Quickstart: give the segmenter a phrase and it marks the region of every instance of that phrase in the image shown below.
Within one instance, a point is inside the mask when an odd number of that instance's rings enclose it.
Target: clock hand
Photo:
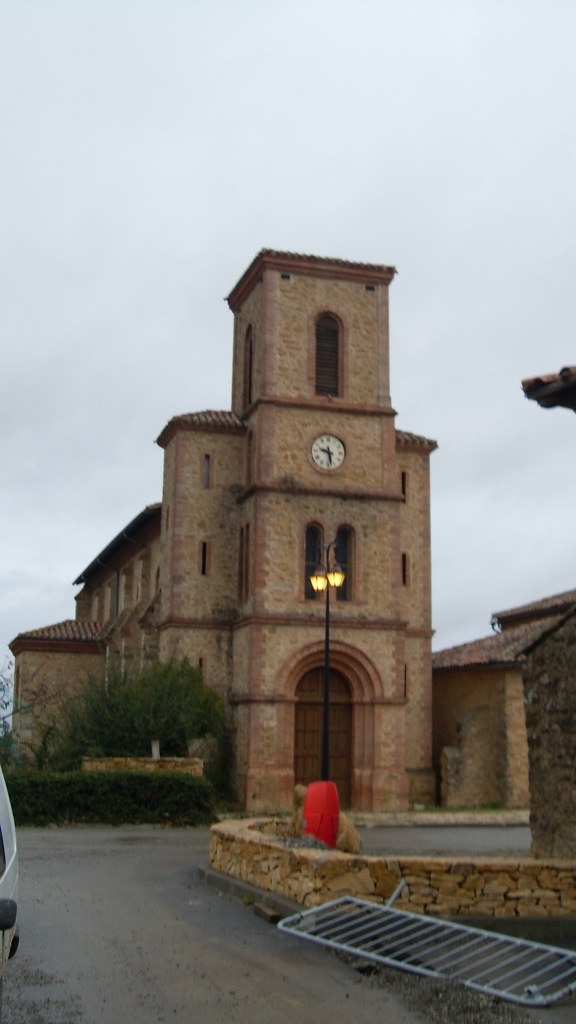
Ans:
[[[326,448],[322,448],[321,450],[326,454],[328,458],[329,464],[332,464],[332,450],[328,447]]]

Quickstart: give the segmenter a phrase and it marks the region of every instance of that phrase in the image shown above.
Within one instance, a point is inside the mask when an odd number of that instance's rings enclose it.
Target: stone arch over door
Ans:
[[[307,670],[299,679],[295,693],[294,740],[294,782],[306,784],[320,779],[321,767],[323,709],[323,685],[324,671],[322,665]],[[337,786],[342,807],[347,808],[351,807],[353,758],[353,708],[351,687],[344,674],[338,670],[330,668],[330,738],[329,777]]]

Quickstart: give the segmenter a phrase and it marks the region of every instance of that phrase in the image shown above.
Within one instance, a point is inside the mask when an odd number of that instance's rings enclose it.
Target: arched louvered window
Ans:
[[[354,532],[349,526],[342,526],[337,530],[336,559],[345,574],[343,585],[336,589],[336,597],[338,601],[346,601],[352,599],[353,591],[353,546]]]
[[[340,331],[338,322],[334,316],[327,314],[323,314],[316,320],[315,340],[316,344],[315,361],[315,394],[339,396],[340,392]]]
[[[244,348],[244,364],[243,383],[244,387],[243,402],[245,408],[251,404],[253,399],[253,371],[254,349],[254,342],[252,326],[250,325],[247,329],[245,337]]]
[[[320,527],[316,524],[311,524],[306,527],[305,542],[305,571],[304,594],[305,598],[311,600],[316,599],[318,595],[314,590],[310,581],[310,577],[314,574],[319,558],[320,549],[322,542],[322,533]]]

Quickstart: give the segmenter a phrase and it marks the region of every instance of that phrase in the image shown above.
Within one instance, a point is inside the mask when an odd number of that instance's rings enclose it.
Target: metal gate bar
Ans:
[[[576,952],[508,936],[498,935],[462,924],[435,919],[350,897],[343,897],[319,907],[298,913],[279,922],[278,928],[283,931],[337,950],[382,964],[422,975],[455,980],[475,989],[527,1006],[547,1006],[576,992]]]

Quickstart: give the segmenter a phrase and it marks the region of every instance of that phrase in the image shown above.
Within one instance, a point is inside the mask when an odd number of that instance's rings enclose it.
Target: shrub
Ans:
[[[224,728],[225,716],[223,700],[217,692],[204,684],[200,670],[192,667],[188,659],[157,663],[134,678],[118,672],[101,679],[91,678],[74,697],[68,697],[62,703],[59,719],[50,738],[50,764],[62,770],[79,768],[82,757],[129,756],[150,756],[152,740],[159,740],[162,754],[168,756],[186,756],[191,739],[209,735],[220,736]]]
[[[176,826],[197,826],[210,824],[215,820],[214,805],[214,791],[207,779],[176,772],[58,772],[17,770],[6,771],[5,777],[17,826],[36,826],[74,824],[168,824]]]

